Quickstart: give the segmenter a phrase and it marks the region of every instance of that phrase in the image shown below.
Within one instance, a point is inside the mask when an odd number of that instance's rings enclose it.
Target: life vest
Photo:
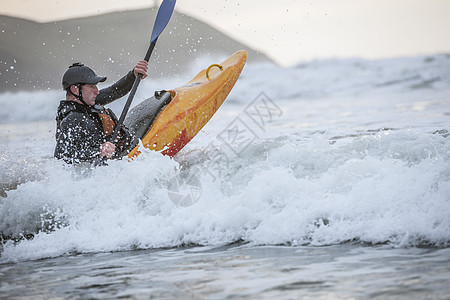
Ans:
[[[63,121],[70,113],[75,112],[90,115],[89,119],[93,121],[98,131],[99,136],[94,137],[98,138],[100,143],[102,143],[109,140],[113,132],[118,120],[112,111],[100,105],[96,105],[88,107],[72,101],[66,100],[62,100],[58,109],[56,120],[57,122],[57,129],[55,133],[55,137],[58,142],[60,135],[60,128]],[[117,157],[120,157],[127,154],[135,145],[135,141],[132,133],[124,126],[122,126],[119,132],[118,138],[115,140]]]
[[[98,115],[102,123],[104,136],[108,142],[111,136],[114,131],[115,127],[118,122],[117,116],[113,113],[111,109],[102,107],[103,109],[97,112]],[[119,133],[114,143],[120,147],[119,151],[125,151],[125,150],[129,152],[132,142],[132,135],[126,127],[122,126],[119,131]]]
[[[116,125],[116,123],[111,116],[109,110],[105,110],[106,113],[98,113],[99,116],[101,120],[103,126],[103,130],[105,137],[106,137],[112,134]]]

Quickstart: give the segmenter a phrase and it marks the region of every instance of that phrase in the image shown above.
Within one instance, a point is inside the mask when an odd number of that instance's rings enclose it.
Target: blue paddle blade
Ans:
[[[172,15],[176,1],[177,0],[164,0],[161,4],[156,17],[154,27],[152,33],[150,42],[155,43],[159,36],[165,28],[167,25]]]

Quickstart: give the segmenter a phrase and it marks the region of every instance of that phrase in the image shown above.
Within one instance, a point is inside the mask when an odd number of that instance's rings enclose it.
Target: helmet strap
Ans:
[[[69,89],[70,94],[71,94],[81,102],[85,105],[88,106],[86,102],[84,100],[82,94],[82,86],[83,85],[79,84],[77,85],[79,92],[79,94],[78,95],[74,94],[70,88]]]

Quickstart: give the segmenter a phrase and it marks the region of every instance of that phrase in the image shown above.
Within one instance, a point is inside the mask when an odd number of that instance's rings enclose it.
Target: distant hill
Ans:
[[[82,62],[91,67],[100,75],[107,76],[111,82],[119,78],[132,68],[135,62],[143,58],[147,50],[157,9],[153,8],[138,10],[117,12],[97,16],[45,23],[39,23],[23,19],[0,15],[0,92],[39,89],[59,89],[63,72],[74,62]],[[189,16],[174,12],[168,25],[160,37],[150,60],[151,64],[150,76],[154,78],[167,77],[186,72],[192,63],[206,56],[215,59],[220,59],[240,49],[248,50],[248,62],[272,62],[266,56],[234,40],[210,26]]]

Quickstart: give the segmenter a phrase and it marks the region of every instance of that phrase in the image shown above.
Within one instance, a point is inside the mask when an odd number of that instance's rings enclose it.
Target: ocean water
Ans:
[[[442,54],[372,61],[360,59],[309,61],[286,69],[271,65],[247,65],[231,94],[208,124],[173,160],[154,152],[145,152],[134,161],[123,160],[110,162],[108,167],[94,169],[69,167],[53,159],[55,114],[62,91],[0,93],[0,230],[2,237],[0,256],[0,299],[113,299],[117,298],[262,299],[449,299],[450,289],[450,55]],[[203,65],[193,67],[192,73],[165,80],[143,82],[135,98],[135,105],[158,90],[174,88],[189,80]],[[124,98],[110,106],[119,115],[124,103]]]

